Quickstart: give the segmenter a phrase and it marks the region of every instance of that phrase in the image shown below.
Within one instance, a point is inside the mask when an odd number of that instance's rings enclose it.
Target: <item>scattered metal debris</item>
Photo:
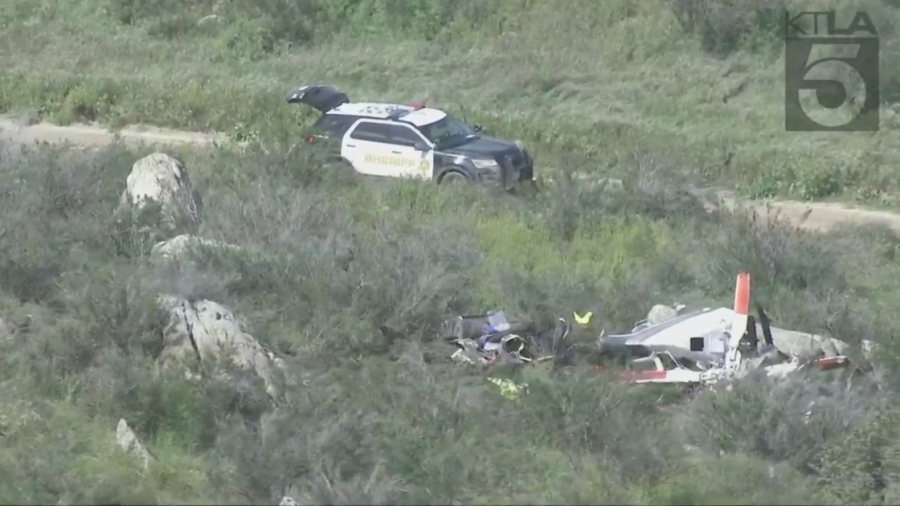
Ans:
[[[850,366],[850,358],[845,354],[850,345],[836,339],[772,327],[770,318],[760,305],[756,305],[757,315],[750,314],[751,296],[751,275],[742,272],[737,275],[734,308],[707,308],[689,311],[681,303],[673,306],[655,305],[645,320],[637,322],[630,333],[606,335],[605,329],[588,345],[567,342],[571,326],[565,319],[560,318],[552,338],[538,345],[532,322],[525,320],[510,321],[503,311],[473,316],[462,316],[446,321],[442,328],[442,336],[457,347],[450,359],[458,363],[487,367],[498,363],[529,364],[552,361],[554,366],[570,365],[571,360],[559,360],[572,354],[592,353],[607,361],[619,362],[628,369],[621,379],[629,382],[679,384],[693,389],[745,377],[757,371],[774,378],[782,378],[798,371],[810,369],[828,370]],[[590,311],[581,316],[575,311],[574,322],[587,330],[594,315]],[[875,344],[864,341],[863,354],[867,359]]]
[[[846,343],[833,339],[772,327],[770,319],[761,306],[757,305],[757,317],[750,314],[751,279],[749,273],[740,273],[737,277],[734,308],[705,309],[683,313],[683,307],[677,308],[673,315],[657,323],[639,322],[630,334],[606,336],[601,342],[601,349],[621,352],[634,358],[628,362],[630,371],[625,376],[626,380],[638,383],[713,384],[725,380],[739,379],[759,370],[770,377],[781,378],[797,371],[812,368],[825,370],[846,367],[851,362],[844,353],[849,347]],[[764,338],[764,345],[760,347],[759,334]]]
[[[443,323],[443,338],[451,341],[458,348],[451,357],[454,362],[486,366],[501,363],[526,364],[541,362],[554,359],[554,355],[550,354],[535,356],[534,336],[525,337],[526,332],[531,332],[532,322],[524,321],[509,322],[503,310],[482,315],[472,316],[461,316]]]

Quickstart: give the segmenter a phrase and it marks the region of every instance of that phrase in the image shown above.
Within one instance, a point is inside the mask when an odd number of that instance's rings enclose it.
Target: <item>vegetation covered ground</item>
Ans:
[[[462,103],[469,117],[486,125],[492,132],[529,142],[543,167],[568,166],[593,172],[627,173],[634,167],[634,152],[654,153],[697,184],[735,186],[752,196],[791,195],[811,199],[839,197],[877,203],[896,189],[897,141],[892,101],[897,96],[896,7],[890,1],[870,0],[855,3],[811,1],[771,2],[691,0],[567,1],[563,9],[557,3],[522,0],[442,2],[434,0],[230,0],[92,0],[74,3],[51,0],[9,0],[0,7],[0,58],[5,68],[0,80],[0,110],[30,111],[58,122],[94,120],[110,123],[146,123],[195,129],[214,129],[242,135],[296,136],[300,111],[284,103],[284,96],[299,84],[331,81],[358,99],[405,101],[426,97],[434,104],[454,109]],[[838,8],[841,27],[858,8],[874,18],[882,41],[882,90],[887,101],[881,133],[838,134],[784,133],[783,50],[780,5],[794,12]]]
[[[677,189],[692,178],[797,193],[806,180],[847,192],[891,188],[892,133],[822,137],[781,132],[778,48],[762,19],[726,38],[722,26],[699,16],[694,32],[685,34],[668,4],[653,2],[570,2],[570,10],[526,0],[493,2],[230,2],[217,5],[218,21],[197,23],[216,8],[211,2],[8,2],[2,4],[0,103],[5,109],[33,109],[58,121],[89,119],[215,128],[268,139],[295,135],[299,112],[283,104],[283,94],[299,82],[330,80],[361,98],[460,100],[469,114],[500,134],[526,139],[544,159],[582,170],[626,175],[621,191],[578,185],[555,171],[559,184],[538,195],[511,196],[398,181],[371,184],[325,163],[313,152],[252,143],[247,150],[169,150],[183,159],[205,203],[199,235],[257,250],[253,255],[212,255],[187,277],[150,263],[142,246],[116,228],[113,216],[131,164],[149,151],[116,147],[74,154],[64,148],[38,147],[0,158],[0,316],[17,327],[12,339],[0,341],[0,501],[51,504],[274,503],[287,494],[306,504],[426,503],[889,504],[897,502],[896,335],[900,240],[882,229],[856,227],[819,235],[740,213],[707,213],[695,198]],[[759,380],[664,407],[658,390],[623,386],[592,370],[510,372],[530,387],[516,402],[506,399],[478,374],[447,364],[448,351],[433,340],[442,319],[499,307],[548,322],[589,305],[607,329],[626,329],[658,301],[728,306],[738,269],[754,275],[755,293],[779,326],[833,335],[854,344],[868,338],[883,345],[873,379],[848,383],[846,376],[802,377],[781,383]],[[160,291],[221,302],[246,319],[253,335],[287,360],[293,378],[275,407],[253,383],[190,380],[157,370],[161,324],[154,301]],[[126,418],[158,459],[147,471],[115,447],[114,426]],[[723,103],[719,96],[735,72],[749,82],[742,94]],[[740,13],[754,8],[734,2],[720,4]]]

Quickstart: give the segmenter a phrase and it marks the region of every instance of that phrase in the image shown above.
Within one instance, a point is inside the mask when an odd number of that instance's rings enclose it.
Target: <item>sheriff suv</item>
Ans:
[[[406,105],[379,103],[352,103],[346,94],[329,85],[302,86],[287,97],[288,103],[308,105],[321,113],[306,141],[329,140],[334,154],[349,163],[358,172],[366,175],[384,177],[429,179],[437,183],[476,182],[512,190],[521,182],[533,180],[533,160],[520,143],[484,136],[479,125],[472,126],[440,110],[426,107],[424,102]]]

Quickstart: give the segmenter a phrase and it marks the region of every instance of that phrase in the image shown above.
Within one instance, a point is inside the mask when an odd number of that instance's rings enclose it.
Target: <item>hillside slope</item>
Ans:
[[[217,142],[224,144],[230,142],[228,136],[220,134],[209,134],[145,126],[129,126],[112,130],[95,125],[73,124],[63,126],[46,123],[26,125],[14,119],[0,117],[0,142],[6,142],[20,147],[43,142],[60,145],[71,143],[76,146],[99,148],[108,145],[118,140],[135,145],[192,145],[209,146]],[[732,191],[717,191],[708,204],[712,208],[722,205],[732,209],[736,206],[752,209],[765,219],[771,216],[787,220],[800,228],[822,231],[826,231],[838,226],[883,225],[896,232],[900,232],[900,213],[854,208],[840,203],[828,202],[802,202],[786,200],[773,200],[767,201],[738,199]]]
[[[898,394],[900,237],[867,219],[838,226],[820,212],[837,204],[821,202],[803,227],[736,209],[710,210],[691,188],[723,189],[744,195],[881,202],[896,188],[896,129],[866,134],[786,134],[781,126],[781,48],[768,2],[621,0],[598,1],[472,0],[8,0],[0,3],[0,110],[35,125],[0,132],[0,504],[277,504],[285,495],[305,504],[898,504],[900,457]],[[574,367],[471,369],[450,361],[453,346],[436,338],[446,318],[498,309],[533,322],[533,333],[549,338],[559,318],[592,310],[596,329],[573,332],[571,339],[591,350],[600,331],[627,331],[656,303],[709,307],[730,306],[737,271],[753,275],[753,295],[778,327],[836,337],[849,343],[855,358],[864,339],[880,344],[868,374],[799,375],[782,382],[760,377],[696,395],[620,383],[577,354]],[[513,197],[470,187],[450,188],[399,180],[372,182],[329,162],[316,147],[289,149],[310,115],[283,102],[286,91],[309,82],[333,81],[357,99],[405,100],[426,97],[482,123],[498,134],[525,139],[557,179],[543,192]],[[891,126],[895,2],[867,1],[884,37],[885,127]],[[145,205],[133,185],[162,181],[173,186],[171,206]],[[564,178],[569,171],[623,179],[616,192]],[[486,376],[528,384],[518,399],[505,398]],[[109,133],[83,124],[126,126],[123,137],[167,146],[111,142]],[[119,446],[128,426],[147,451],[131,456]],[[168,257],[160,252],[191,240],[202,237],[201,247]],[[244,351],[239,371],[221,352],[228,342]],[[798,215],[806,203],[779,203]],[[212,131],[227,142],[211,149]],[[64,148],[65,139],[92,149]],[[829,5],[803,1],[791,8]]]
[[[528,141],[544,166],[568,165],[574,168],[622,176],[648,156],[665,161],[667,169],[703,186],[719,185],[749,196],[793,195],[811,199],[840,196],[847,200],[876,201],[897,189],[898,144],[893,109],[886,105],[880,133],[784,133],[783,48],[780,38],[780,17],[765,3],[734,0],[567,2],[566,8],[533,0],[463,1],[450,6],[438,1],[326,0],[200,1],[187,4],[177,1],[93,0],[70,5],[53,0],[13,0],[4,3],[0,54],[5,70],[0,79],[0,110],[33,110],[58,122],[86,120],[155,124],[161,126],[291,137],[303,115],[283,102],[284,93],[301,83],[328,81],[339,85],[357,99],[405,100],[426,97],[443,106],[465,105],[465,112],[499,134]],[[842,16],[863,8],[877,21],[883,49],[883,96],[890,101],[895,93],[895,7],[879,0],[868,0],[853,8],[836,1]],[[784,4],[794,12],[820,3],[797,1]]]

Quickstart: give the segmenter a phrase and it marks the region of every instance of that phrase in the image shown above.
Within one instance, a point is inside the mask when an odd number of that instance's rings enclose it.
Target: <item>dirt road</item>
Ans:
[[[137,144],[190,144],[207,145],[227,139],[225,135],[182,131],[146,126],[129,126],[114,133],[104,127],[80,124],[62,126],[46,123],[27,125],[16,119],[0,117],[0,143],[31,144],[35,142],[66,143],[83,146],[101,146],[111,143],[118,136],[123,142]],[[900,234],[900,214],[854,208],[835,203],[814,203],[787,201],[771,201],[767,203],[759,201],[738,201],[732,192],[722,191],[717,195],[729,208],[737,205],[753,207],[762,217],[775,212],[806,229],[827,230],[839,224],[883,224]],[[809,213],[804,221],[803,216]]]
[[[0,142],[18,144],[31,144],[37,142],[47,142],[53,144],[69,143],[82,146],[101,146],[111,143],[117,134],[125,143],[142,144],[196,144],[201,145],[212,144],[215,140],[224,141],[228,136],[174,130],[142,125],[129,126],[115,132],[100,126],[77,124],[62,126],[44,122],[25,126],[17,119],[0,117]]]

